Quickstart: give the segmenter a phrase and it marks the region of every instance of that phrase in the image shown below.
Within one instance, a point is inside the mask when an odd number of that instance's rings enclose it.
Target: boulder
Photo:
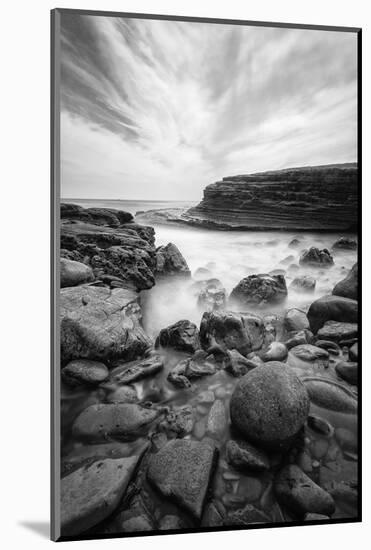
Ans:
[[[296,346],[304,344],[311,343],[313,339],[313,335],[311,331],[306,329],[305,329],[296,333],[284,343],[289,350],[292,348]]]
[[[173,436],[178,437],[183,437],[188,434],[192,432],[194,424],[194,414],[193,410],[191,406],[185,406],[178,409],[172,409],[166,414],[164,422],[161,424],[161,428],[165,429],[166,432]]]
[[[319,360],[325,360],[329,358],[329,353],[322,348],[309,344],[299,345],[291,348],[291,353],[296,357],[302,360],[311,362]]]
[[[295,290],[296,292],[307,293],[312,293],[315,291],[316,281],[313,277],[307,275],[301,276],[294,278],[289,287],[291,289]]]
[[[143,354],[151,345],[151,341],[144,331],[140,323],[141,315],[137,294],[133,290],[121,289],[111,290],[105,287],[83,286],[79,286],[62,289],[60,299],[60,319],[61,359],[63,364],[75,359],[81,358],[99,360],[120,358],[131,360]]]
[[[132,362],[126,362],[115,368],[111,371],[110,380],[117,384],[125,384],[123,385],[131,384],[147,377],[155,375],[163,369],[163,359],[158,355],[152,355],[152,356]]]
[[[329,410],[351,414],[356,414],[358,406],[356,395],[343,385],[329,379],[317,377],[307,377],[302,379],[304,383],[311,401],[318,406]]]
[[[350,339],[358,336],[358,327],[357,323],[353,323],[334,321],[326,321],[322,328],[319,329],[317,333],[317,337],[324,340],[330,340],[336,342],[347,339]]]
[[[186,261],[177,247],[173,243],[169,243],[165,246],[161,246],[156,249],[156,277],[171,277],[173,276],[190,277],[191,273]]]
[[[332,246],[333,249],[350,250],[357,250],[357,242],[356,240],[349,237],[340,237]]]
[[[349,272],[346,277],[336,284],[332,292],[333,295],[340,296],[347,298],[353,299],[354,300],[358,300],[358,265],[356,262],[353,266]]]
[[[90,266],[80,262],[63,258],[60,258],[60,284],[61,288],[74,286],[90,282],[94,280],[94,274]]]
[[[217,448],[210,442],[203,442],[181,439],[176,439],[169,442],[150,458],[147,473],[148,480],[163,496],[173,501],[197,519],[201,519],[207,493],[212,477],[217,457]]]
[[[230,296],[230,301],[242,306],[274,304],[280,303],[286,299],[287,295],[287,291],[286,282],[284,276],[280,275],[259,274],[257,275],[251,275],[241,280],[233,290]]]
[[[288,350],[285,344],[278,342],[272,342],[268,347],[262,356],[263,361],[267,362],[268,361],[286,361],[288,354]]]
[[[95,441],[104,440],[108,437],[131,440],[144,433],[152,422],[158,418],[159,414],[157,410],[149,408],[145,408],[137,404],[119,403],[111,403],[109,404],[98,404],[92,405],[81,412],[74,422],[72,429],[73,435],[78,438],[86,439]]]
[[[176,350],[190,353],[194,353],[198,349],[200,349],[200,341],[198,328],[195,324],[187,320],[182,320],[160,331],[159,335],[156,341],[156,347],[171,348]]]
[[[89,465],[78,469],[61,479],[61,495],[60,499],[61,515],[61,532],[63,536],[75,536],[83,533],[108,517],[118,506],[130,481],[140,457],[135,455],[131,457],[99,460]]]
[[[62,378],[65,383],[73,387],[81,385],[98,385],[103,382],[108,378],[109,374],[108,368],[103,363],[89,360],[79,359],[81,360],[74,360],[67,364],[61,371]]]
[[[296,308],[292,308],[287,311],[284,318],[284,326],[287,332],[297,332],[305,329],[309,329],[309,322],[307,316],[304,311]]]
[[[241,441],[228,440],[226,447],[226,456],[227,462],[235,468],[239,470],[264,471],[269,469],[270,463],[267,455],[263,451],[256,448],[246,441],[240,440]]]
[[[254,350],[260,349],[263,343],[264,331],[264,325],[262,319],[254,314],[246,313],[222,312],[205,312],[202,318],[200,326],[200,339],[202,347],[207,350],[212,346],[219,344],[223,350],[235,349],[243,355],[247,354]]]
[[[230,412],[232,425],[236,428],[249,440],[263,447],[272,448],[283,448],[287,446],[303,426],[308,415],[309,409],[309,398],[305,387],[300,380],[294,373],[291,368],[280,362],[268,362],[250,372],[238,381],[230,402]]]
[[[291,464],[283,468],[277,475],[274,482],[274,489],[278,501],[297,517],[303,518],[308,513],[315,513],[330,516],[335,512],[335,504],[333,499],[329,493],[328,493],[308,477],[297,465]]]
[[[309,265],[325,267],[330,267],[334,265],[334,261],[328,249],[321,250],[315,247],[311,247],[311,248],[304,250],[301,255],[299,260],[299,264],[304,265]]]
[[[358,304],[356,300],[332,295],[328,295],[320,298],[312,303],[307,314],[311,329],[314,334],[329,320],[354,323],[358,322]]]

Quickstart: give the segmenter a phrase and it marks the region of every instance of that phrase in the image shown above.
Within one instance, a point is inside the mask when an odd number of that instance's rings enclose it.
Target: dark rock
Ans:
[[[167,378],[170,383],[179,388],[190,388],[191,384],[190,380],[186,376],[186,368],[188,364],[188,360],[182,360],[170,371]]]
[[[316,347],[319,347],[328,351],[332,354],[336,355],[340,355],[341,350],[340,349],[339,345],[337,343],[330,340],[322,340],[320,339],[315,341],[315,343],[314,343]]]
[[[267,455],[262,451],[255,448],[249,443],[245,441],[240,441],[228,440],[226,447],[226,458],[229,464],[230,464],[235,468],[239,470],[244,470],[261,471],[268,470],[270,466],[270,463]]]
[[[300,246],[301,242],[298,238],[293,238],[288,245],[291,248],[298,248]]]
[[[332,249],[352,250],[356,250],[357,248],[357,241],[349,237],[341,237],[333,244]]]
[[[149,426],[159,415],[157,410],[142,407],[136,404],[118,403],[109,404],[102,404],[92,405],[87,408],[78,416],[73,425],[72,430],[75,437],[98,441],[103,440],[109,437],[124,439],[133,439],[146,431]]]
[[[341,361],[335,366],[335,370],[338,376],[349,383],[353,385],[357,385],[358,381],[358,363],[352,362]]]
[[[161,357],[157,355],[154,355],[147,358],[128,363],[126,362],[112,370],[110,378],[115,383],[127,385],[138,381],[142,379],[156,374],[163,369],[163,361]]]
[[[302,344],[304,345],[299,345],[292,348],[291,351],[292,354],[304,361],[311,361],[309,362],[320,360],[329,359],[329,353],[325,350],[319,347],[309,344]]]
[[[328,379],[316,377],[307,377],[303,379],[303,383],[304,383],[311,401],[318,406],[326,409],[345,413],[356,414],[357,410],[357,400],[354,394],[344,386],[338,383]]]
[[[253,314],[245,313],[219,312],[205,312],[202,318],[200,328],[200,338],[202,347],[210,352],[210,346],[218,344],[224,349],[235,349],[243,355],[247,354],[254,350],[260,349],[263,343],[264,330],[264,326],[261,318]]]
[[[352,361],[358,361],[358,343],[356,342],[350,347],[349,352],[349,359]]]
[[[241,280],[238,284],[232,291],[230,298],[231,301],[243,306],[248,306],[253,304],[258,305],[275,304],[280,303],[286,299],[287,295],[287,289],[285,279],[282,275],[276,275],[260,274],[258,275],[251,275]]]
[[[125,492],[139,459],[138,455],[133,457],[100,460],[76,470],[61,480],[61,531],[63,536],[72,536],[80,534],[107,518],[116,508]]]
[[[202,518],[202,524],[201,522],[202,527],[217,527],[223,525],[223,521],[224,515],[220,509],[217,503],[212,501],[207,504]]]
[[[309,322],[307,316],[304,311],[296,308],[292,308],[287,311],[284,318],[284,326],[287,332],[296,332],[300,331],[304,329],[309,329]]]
[[[141,315],[137,294],[133,291],[125,289],[117,289],[111,290],[107,288],[90,286],[79,286],[62,289],[60,298],[61,336],[61,354],[62,364],[72,360],[81,358],[92,359],[107,359],[122,358],[126,360],[131,360],[143,354],[151,345],[151,341],[144,331],[140,323]]]
[[[274,486],[276,496],[279,502],[297,516],[302,517],[309,513],[323,514],[330,517],[335,511],[335,504],[331,495],[324,490],[313,481],[296,465],[288,465],[281,470],[277,475],[275,479]]]
[[[259,523],[267,523],[271,521],[269,517],[262,511],[258,509],[254,506],[248,503],[244,508],[229,513],[224,522],[224,526],[241,526]]]
[[[334,432],[334,428],[330,425],[328,421],[316,415],[310,414],[308,417],[307,421],[308,425],[312,430],[325,436],[328,437],[332,436]]]
[[[201,519],[208,488],[211,481],[217,455],[216,447],[209,442],[200,442],[182,439],[176,439],[171,441],[150,458],[147,474],[148,479],[164,497],[172,500],[195,517]]]
[[[159,335],[156,341],[156,347],[160,346],[164,348],[169,348],[190,353],[193,353],[201,347],[200,345],[199,332],[197,326],[193,323],[187,320],[182,320],[160,331]]]
[[[330,267],[335,263],[329,251],[326,249],[321,250],[315,247],[312,247],[303,251],[301,255],[299,260],[299,264],[304,265],[310,265],[326,267]]]
[[[305,344],[310,343],[313,341],[313,335],[311,331],[306,329],[305,329],[296,333],[290,338],[285,342],[287,349],[292,349],[293,347]]]
[[[296,277],[291,283],[289,287],[291,289],[295,290],[296,292],[309,293],[313,293],[315,289],[316,284],[316,280],[313,277],[305,275],[304,276]]]
[[[224,363],[225,367],[225,370],[231,374],[235,377],[240,377],[244,375],[248,372],[253,368],[256,368],[256,365],[250,360],[241,355],[237,350],[233,349],[234,350],[227,350],[225,359]]]
[[[351,299],[358,300],[358,265],[356,262],[353,266],[349,272],[346,277],[336,284],[332,292],[333,295],[340,296]]]
[[[324,340],[331,340],[335,342],[350,338],[357,337],[358,333],[358,326],[356,323],[352,323],[335,321],[326,321],[322,328],[317,331],[317,337]]]
[[[219,229],[270,229],[298,231],[303,229],[315,231],[322,230],[347,230],[351,226],[357,224],[357,164],[339,164],[334,165],[294,168],[253,174],[230,176],[204,188],[204,197],[201,203],[187,211],[182,217],[184,222],[194,225]]]
[[[209,412],[207,423],[207,433],[214,438],[221,439],[224,434],[226,430],[227,424],[226,412],[224,404],[222,400],[216,400],[213,404]]]
[[[188,379],[193,379],[198,378],[209,375],[215,374],[216,370],[216,366],[213,360],[208,357],[205,352],[205,357],[200,357],[198,358],[194,356],[189,359],[185,360],[186,364],[185,375]]]
[[[83,263],[63,258],[60,258],[60,284],[61,288],[74,286],[90,282],[94,280],[94,275],[91,267]]]
[[[309,320],[311,330],[314,334],[329,320],[345,322],[356,323],[358,319],[358,305],[357,301],[338,296],[330,295],[321,298],[313,302],[310,307],[307,315]]]
[[[77,220],[98,225],[105,225],[113,227],[116,227],[133,221],[133,217],[130,213],[123,211],[105,208],[84,208],[75,204],[61,203],[61,219]]]
[[[278,342],[272,342],[268,347],[262,356],[263,361],[267,362],[268,361],[286,361],[288,354],[288,350],[284,343]]]
[[[193,410],[191,406],[184,406],[184,407],[177,409],[170,410],[166,415],[164,421],[162,425],[166,432],[169,432],[177,437],[183,437],[188,434],[192,432],[194,424],[194,415]]]
[[[238,381],[230,402],[230,412],[232,424],[249,440],[263,447],[274,448],[285,447],[303,426],[309,411],[309,398],[305,387],[289,366],[278,362],[268,362],[250,372]]]
[[[156,277],[166,277],[173,276],[190,277],[191,273],[186,261],[177,247],[173,243],[169,243],[156,249]]]
[[[88,385],[98,385],[103,382],[108,378],[109,374],[108,368],[102,363],[89,360],[80,359],[69,362],[62,370],[61,373],[64,382],[71,386]]]
[[[323,514],[311,513],[307,513],[304,518],[305,521],[323,521],[328,520],[331,518],[328,516]]]

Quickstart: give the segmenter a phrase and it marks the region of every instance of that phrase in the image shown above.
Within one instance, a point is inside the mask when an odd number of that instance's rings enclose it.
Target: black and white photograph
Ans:
[[[96,12],[58,9],[52,13],[53,69],[55,284],[55,342],[53,372],[53,539],[70,540],[295,526],[303,526],[361,521],[360,447],[361,345],[359,341],[358,274],[361,205],[359,135],[360,29],[351,27],[329,27]]]

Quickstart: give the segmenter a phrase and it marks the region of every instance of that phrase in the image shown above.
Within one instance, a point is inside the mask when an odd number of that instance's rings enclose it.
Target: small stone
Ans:
[[[325,360],[329,358],[329,353],[325,350],[316,346],[309,344],[304,344],[296,346],[291,349],[291,353],[296,357],[304,361],[313,362],[319,360]]]
[[[216,400],[212,406],[210,410],[208,419],[207,424],[207,432],[212,436],[218,438],[222,437],[226,430],[227,423],[226,416],[226,412],[224,404],[221,400]]]
[[[73,387],[81,385],[97,385],[103,382],[108,378],[109,374],[108,368],[103,363],[95,361],[83,359],[76,359],[67,364],[61,371],[62,378],[65,383]]]
[[[226,457],[228,462],[237,469],[244,470],[263,471],[269,469],[270,465],[268,457],[263,451],[257,449],[246,441],[237,441],[231,440],[227,442],[226,449]]]

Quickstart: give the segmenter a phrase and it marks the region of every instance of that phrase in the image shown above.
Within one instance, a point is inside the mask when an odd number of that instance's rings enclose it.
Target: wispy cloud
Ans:
[[[336,32],[142,20],[63,14],[62,19],[61,138],[62,173],[62,193],[63,197],[199,199],[206,185],[226,175],[301,165],[354,161],[356,157],[356,38],[354,34]]]

